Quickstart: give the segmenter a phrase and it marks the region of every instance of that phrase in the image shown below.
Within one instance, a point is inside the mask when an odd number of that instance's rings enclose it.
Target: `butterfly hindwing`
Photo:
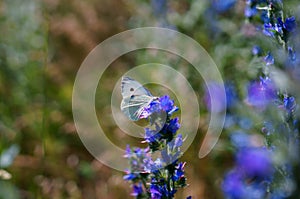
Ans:
[[[134,96],[123,98],[122,102],[121,103],[121,109],[125,115],[131,119],[131,120],[136,121],[140,119],[140,116],[144,108],[148,106],[151,102],[153,99],[154,98],[149,96],[143,95],[139,96]]]

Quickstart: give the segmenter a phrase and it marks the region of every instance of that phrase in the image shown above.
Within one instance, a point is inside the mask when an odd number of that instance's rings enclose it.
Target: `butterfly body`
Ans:
[[[152,96],[152,94],[138,82],[133,79],[129,77],[123,77],[122,79],[121,90],[122,96],[123,98],[121,104],[121,109],[124,114],[131,120],[135,121],[139,120],[143,111],[152,101],[157,99],[157,97]]]

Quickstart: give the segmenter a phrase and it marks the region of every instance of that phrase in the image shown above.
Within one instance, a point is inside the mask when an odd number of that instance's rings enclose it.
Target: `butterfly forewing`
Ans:
[[[152,94],[138,82],[133,79],[129,77],[123,77],[122,80],[121,90],[123,98],[126,97],[133,95],[145,95],[152,96]]]

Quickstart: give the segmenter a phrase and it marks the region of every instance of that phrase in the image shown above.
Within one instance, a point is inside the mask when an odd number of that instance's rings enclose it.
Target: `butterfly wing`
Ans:
[[[129,77],[123,77],[122,80],[121,90],[123,98],[123,99],[121,103],[121,109],[124,114],[131,119],[131,120],[136,121],[140,119],[140,116],[144,108],[149,105],[154,98],[149,91],[140,84],[140,83]]]
[[[148,106],[154,98],[150,96],[144,95],[134,95],[129,97],[123,98],[123,99],[121,103],[121,109],[124,114],[130,119],[134,121],[136,121],[140,119],[140,116],[144,108]]]
[[[121,86],[121,90],[123,98],[128,97],[134,95],[145,95],[152,96],[152,94],[138,82],[133,79],[129,77],[123,77],[122,80]]]

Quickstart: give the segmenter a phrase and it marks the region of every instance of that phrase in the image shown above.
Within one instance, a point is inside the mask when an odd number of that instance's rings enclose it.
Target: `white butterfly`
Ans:
[[[143,112],[144,108],[145,108],[154,100],[159,99],[156,97],[152,96],[152,94],[138,82],[133,79],[129,77],[123,77],[122,80],[121,87],[121,91],[123,98],[121,104],[121,109],[122,111],[130,120],[135,121],[139,120],[141,115]]]

